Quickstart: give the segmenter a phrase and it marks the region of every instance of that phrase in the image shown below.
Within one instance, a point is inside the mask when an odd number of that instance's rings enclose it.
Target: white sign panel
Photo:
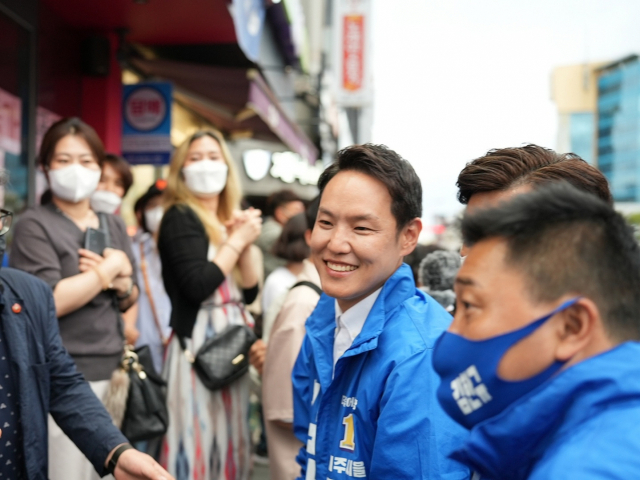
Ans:
[[[336,97],[339,105],[345,107],[362,107],[370,105],[372,101],[371,49],[371,31],[372,27],[371,0],[335,0],[334,30],[336,35],[334,45],[335,73],[337,78],[336,87]]]

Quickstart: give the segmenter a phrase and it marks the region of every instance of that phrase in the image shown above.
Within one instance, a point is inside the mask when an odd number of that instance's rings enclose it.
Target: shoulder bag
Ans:
[[[246,314],[242,304],[237,304],[241,309],[245,324],[239,325],[230,325],[216,335],[206,340],[195,355],[187,349],[184,337],[177,336],[186,358],[192,365],[203,384],[210,390],[214,391],[227,386],[247,373],[249,366],[249,350],[257,338],[252,329],[246,325]]]
[[[135,349],[129,345],[125,345],[123,356],[119,367],[114,371],[104,400],[105,406],[110,414],[114,423],[130,442],[149,440],[164,435],[168,429],[169,419],[168,410],[166,404],[166,384],[155,370],[149,347],[145,345]],[[107,239],[107,246],[110,246],[110,237],[107,217],[100,213],[100,223]],[[122,319],[114,293],[114,307],[119,316],[120,326],[122,330]]]

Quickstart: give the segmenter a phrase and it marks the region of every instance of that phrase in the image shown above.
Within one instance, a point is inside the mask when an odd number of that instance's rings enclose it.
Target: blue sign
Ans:
[[[231,10],[239,46],[250,61],[257,62],[260,51],[260,43],[265,17],[265,11],[264,0],[233,0]]]
[[[123,86],[123,125],[122,148],[123,157],[131,164],[146,164],[163,165],[169,163],[172,151],[170,132],[171,132],[171,124],[172,85],[168,83],[149,82]]]

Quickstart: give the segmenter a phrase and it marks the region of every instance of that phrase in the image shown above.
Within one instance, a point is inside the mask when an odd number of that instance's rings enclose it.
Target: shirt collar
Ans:
[[[359,335],[372,308],[382,289],[382,287],[377,290],[353,306],[343,313],[340,308],[337,299],[335,301],[335,319],[337,328],[343,327],[347,329],[351,337],[352,341]]]

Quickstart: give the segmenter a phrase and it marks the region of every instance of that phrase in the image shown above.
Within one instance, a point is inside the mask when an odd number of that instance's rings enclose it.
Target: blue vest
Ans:
[[[450,324],[451,316],[431,298],[416,289],[410,267],[404,263],[387,281],[371,310],[360,333],[351,346],[337,362],[333,379],[333,349],[335,325],[335,299],[323,295],[306,325],[307,334],[292,374],[294,393],[294,432],[305,445],[297,458],[301,466],[301,479],[337,480],[359,478],[399,480],[434,479],[469,479],[469,470],[444,456],[444,452],[460,444],[464,430],[448,418],[437,402],[435,393],[439,380],[432,367],[432,350],[436,339]]]

